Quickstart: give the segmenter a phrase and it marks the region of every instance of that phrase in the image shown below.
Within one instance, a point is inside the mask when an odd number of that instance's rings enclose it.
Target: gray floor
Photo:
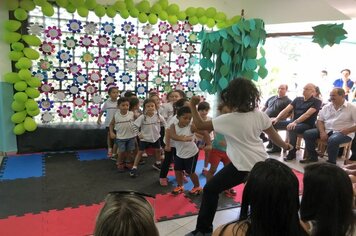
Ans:
[[[178,219],[156,223],[158,228],[161,236],[181,236],[186,234],[195,229],[196,221],[197,216],[192,216],[183,218]],[[235,208],[222,211],[218,211],[215,216],[213,224],[214,225],[214,229],[218,226],[236,219],[239,213],[240,208]],[[299,150],[297,153],[297,160],[289,162],[283,162],[292,168],[297,170],[303,173],[305,164],[300,164],[298,160],[302,159],[303,154],[303,150]],[[270,157],[278,160],[283,161],[283,157],[287,154],[282,153],[278,156],[276,152],[275,155],[270,155]],[[338,159],[338,165],[342,166],[343,161]],[[325,161],[325,157],[324,159],[319,158],[319,162]]]

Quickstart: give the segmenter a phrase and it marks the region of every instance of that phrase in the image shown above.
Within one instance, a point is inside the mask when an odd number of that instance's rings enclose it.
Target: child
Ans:
[[[117,153],[116,146],[113,139],[110,138],[110,131],[109,129],[110,123],[114,115],[117,110],[117,100],[119,96],[119,91],[117,87],[110,87],[108,90],[109,99],[107,99],[104,103],[100,112],[97,120],[97,124],[101,125],[101,118],[104,112],[106,112],[105,122],[104,123],[106,128],[107,134],[107,141],[108,151],[107,155],[108,159],[113,157],[113,153],[115,154]]]
[[[173,114],[173,103],[174,103],[180,99],[186,97],[184,92],[180,90],[171,90],[167,95],[167,103],[163,103],[162,106],[162,115],[165,119],[167,121]]]
[[[184,189],[183,184],[183,179],[184,171],[188,174],[192,181],[194,186],[192,190],[188,191],[192,195],[198,195],[202,192],[202,188],[200,186],[199,179],[195,171],[199,150],[194,141],[194,132],[196,132],[196,128],[191,123],[192,116],[191,111],[189,107],[182,107],[177,111],[177,115],[178,123],[172,124],[170,132],[171,137],[175,142],[176,152],[176,156],[174,159],[174,168],[177,182],[177,186],[172,192],[172,194],[178,194],[183,193]]]
[[[207,181],[209,181],[215,173],[219,164],[220,160],[222,162],[224,166],[225,166],[231,162],[229,158],[226,153],[226,142],[224,136],[214,131],[214,138],[212,142],[212,149],[209,156],[210,169],[206,172],[205,176],[206,174]],[[231,111],[228,106],[224,105],[225,104],[221,104],[218,106],[218,110],[222,116],[222,114],[230,113]],[[236,195],[236,191],[232,188],[224,191],[227,196],[234,196]]]
[[[164,140],[163,138],[165,144],[164,149],[164,159],[161,168],[159,181],[161,186],[167,186],[168,184],[167,176],[168,174],[169,168],[173,160],[173,159],[176,155],[176,151],[175,147],[174,142],[170,137],[170,126],[173,124],[178,123],[178,120],[176,114],[179,109],[184,106],[189,106],[187,99],[182,98],[173,104],[174,111],[174,115],[170,118],[168,119],[164,137]]]
[[[203,149],[204,151],[205,156],[204,157],[204,165],[203,169],[202,174],[205,175],[208,173],[209,169],[208,170],[209,161],[209,157],[211,149],[211,141],[212,141],[214,137],[213,136],[207,141],[209,142],[204,142],[202,133],[201,135],[200,133],[202,132],[195,134],[197,139],[196,141],[199,149]],[[208,115],[210,108],[210,104],[207,102],[203,101],[198,104],[198,112],[204,121],[211,120],[211,117],[208,117]],[[212,131],[210,134],[213,135]]]
[[[161,167],[160,144],[160,129],[162,121],[166,125],[164,118],[157,112],[155,101],[151,99],[146,99],[143,104],[143,114],[134,122],[135,128],[140,128],[140,132],[138,135],[140,139],[139,144],[139,149],[137,154],[135,160],[133,167],[130,172],[131,177],[137,177],[137,167],[142,156],[143,151],[148,147],[154,148],[156,158],[156,162],[151,166],[159,171]]]
[[[136,136],[133,125],[134,119],[134,115],[132,111],[129,111],[129,99],[125,97],[121,97],[123,98],[118,99],[117,104],[119,110],[115,114],[110,124],[110,134],[111,138],[116,138],[116,143],[119,149],[117,161],[117,167],[119,172],[123,172],[125,168],[130,168],[131,162],[130,158],[133,153],[135,149]],[[116,131],[116,136],[114,131],[114,130]],[[124,164],[126,160],[127,164]]]

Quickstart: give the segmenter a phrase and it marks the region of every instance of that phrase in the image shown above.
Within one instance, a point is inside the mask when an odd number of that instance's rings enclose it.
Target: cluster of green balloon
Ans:
[[[38,88],[41,84],[41,81],[37,78],[33,77],[30,69],[32,66],[32,60],[37,60],[41,55],[35,50],[30,47],[33,46],[38,46],[41,44],[41,40],[37,36],[31,35],[22,35],[17,32],[21,26],[21,22],[17,20],[8,20],[4,22],[4,33],[3,37],[5,41],[10,44],[11,50],[8,56],[11,61],[15,62],[15,66],[18,72],[9,72],[4,75],[4,81],[13,84],[14,88],[16,91],[13,97],[12,109],[16,112],[11,116],[11,121],[16,124],[13,131],[16,135],[22,134],[26,131],[33,131],[38,127],[32,117],[37,116],[40,112],[38,104],[34,99],[40,96]],[[33,1],[24,1],[28,3]],[[32,6],[30,3],[28,6]]]

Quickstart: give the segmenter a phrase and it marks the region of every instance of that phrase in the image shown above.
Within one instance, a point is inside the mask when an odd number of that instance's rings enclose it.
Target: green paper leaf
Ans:
[[[206,80],[202,79],[199,83],[199,87],[200,87],[202,91],[206,91],[209,87],[210,83]]]
[[[250,40],[251,40],[249,35],[246,35],[243,40],[244,47],[247,48],[249,46],[250,42]]]
[[[201,69],[203,70],[200,70],[199,74],[201,79],[209,81],[211,80],[213,76],[211,72],[205,69]]]
[[[231,52],[234,46],[233,47],[233,43],[232,43],[228,40],[227,39],[223,39],[222,44],[224,50],[229,53]]]
[[[257,67],[257,63],[255,59],[249,59],[246,61],[245,68],[245,69],[250,70],[255,70]]]
[[[245,54],[246,58],[251,59],[255,59],[257,56],[257,48],[247,48],[249,49],[245,50]]]
[[[230,64],[231,62],[231,57],[225,50],[223,53],[222,51],[221,58],[222,62],[225,64]]]
[[[266,77],[268,74],[268,70],[264,67],[260,67],[258,71],[259,78],[260,76],[262,79],[266,78]]]
[[[266,61],[265,57],[261,57],[261,58],[257,60],[257,64],[261,67],[261,66],[264,67],[266,63]]]
[[[225,77],[223,77],[219,79],[218,82],[219,85],[221,89],[222,90],[226,88],[228,86],[229,82]]]
[[[222,65],[220,68],[220,72],[223,77],[224,75],[224,77],[228,75],[229,71],[229,67],[226,65]]]

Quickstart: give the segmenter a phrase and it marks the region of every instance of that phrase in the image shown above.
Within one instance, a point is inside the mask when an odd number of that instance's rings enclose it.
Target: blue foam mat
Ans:
[[[96,149],[94,150],[82,150],[77,152],[78,154],[78,159],[81,161],[100,160],[103,159],[107,159],[107,150],[105,149]]]
[[[11,156],[7,157],[4,164],[3,173],[0,177],[0,180],[12,180],[22,178],[38,177],[42,177],[44,174],[44,162],[42,154],[30,154],[32,155]]]

